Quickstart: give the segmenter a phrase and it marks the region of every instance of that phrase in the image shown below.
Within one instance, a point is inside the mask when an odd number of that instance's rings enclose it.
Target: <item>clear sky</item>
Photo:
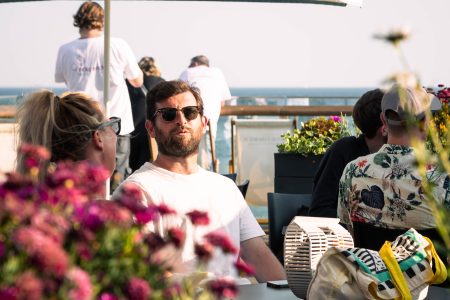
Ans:
[[[364,0],[364,8],[298,4],[252,3],[128,1],[111,1],[111,35],[125,39],[133,49],[137,59],[146,55],[155,57],[165,79],[176,79],[188,64],[191,57],[200,54],[208,55],[211,65],[221,68],[231,87],[369,87],[379,85],[383,79],[402,68],[394,50],[389,44],[372,38],[373,34],[394,27],[408,26],[411,31],[411,38],[403,44],[403,50],[413,71],[419,74],[424,84],[450,83],[450,24],[448,16],[450,9],[450,0]],[[0,87],[17,86],[56,86],[53,75],[58,47],[78,37],[77,28],[73,27],[73,15],[83,1],[46,1],[42,2],[8,3],[0,4]]]

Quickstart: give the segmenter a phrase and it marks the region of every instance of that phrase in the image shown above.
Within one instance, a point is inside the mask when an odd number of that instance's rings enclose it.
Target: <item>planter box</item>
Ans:
[[[312,194],[313,180],[314,176],[323,156],[312,155],[305,157],[299,154],[283,153],[274,153],[275,165],[274,192],[278,193],[303,194]]]

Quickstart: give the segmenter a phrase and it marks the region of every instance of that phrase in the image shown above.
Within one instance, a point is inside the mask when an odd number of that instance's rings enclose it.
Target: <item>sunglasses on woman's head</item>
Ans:
[[[121,119],[117,117],[110,117],[108,121],[102,122],[99,126],[98,124],[97,130],[100,129],[110,126],[112,126],[111,127],[116,135],[119,135],[121,128]]]
[[[153,117],[156,118],[157,114],[160,113],[163,120],[167,122],[171,122],[174,121],[177,115],[178,111],[181,111],[186,119],[189,121],[196,119],[200,112],[199,107],[197,106],[187,106],[180,109],[178,108],[164,108],[158,109],[155,113]]]

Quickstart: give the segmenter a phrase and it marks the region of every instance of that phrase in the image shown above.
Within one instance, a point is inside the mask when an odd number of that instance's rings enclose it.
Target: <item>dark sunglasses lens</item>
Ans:
[[[114,132],[118,135],[120,132],[120,124],[119,122],[115,122],[112,124],[112,128]]]
[[[196,119],[199,113],[197,107],[184,107],[182,110],[184,115],[186,119],[190,121]]]
[[[161,111],[162,118],[166,121],[170,122],[174,120],[176,117],[177,113],[177,109],[173,108],[169,108],[171,109],[166,109]]]

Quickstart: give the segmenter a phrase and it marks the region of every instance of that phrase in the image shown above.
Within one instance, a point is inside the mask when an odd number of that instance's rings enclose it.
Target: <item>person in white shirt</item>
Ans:
[[[150,229],[163,233],[173,226],[185,227],[186,237],[182,251],[181,261],[186,273],[191,271],[195,263],[194,242],[209,233],[218,231],[227,234],[238,249],[234,256],[215,253],[206,270],[216,276],[237,276],[232,264],[239,258],[255,267],[256,279],[260,282],[285,279],[286,275],[282,266],[261,238],[265,234],[252,214],[241,193],[234,182],[222,175],[205,170],[197,164],[198,146],[206,130],[207,120],[203,113],[203,102],[197,90],[182,81],[168,81],[159,83],[147,94],[147,112],[146,128],[150,136],[156,139],[158,147],[158,156],[153,163],[146,163],[123,182],[113,195],[113,199],[120,195],[121,188],[128,184],[135,184],[142,192],[143,202],[158,205],[164,204],[183,215],[194,210],[207,212],[210,220],[209,225],[194,228],[191,223],[182,218],[168,219],[154,223]]]
[[[134,129],[130,99],[125,81],[125,77],[134,87],[140,87],[143,82],[143,74],[138,65],[132,50],[124,40],[117,38],[111,38],[110,47],[110,60],[109,99],[104,100],[104,39],[103,35],[104,21],[104,10],[97,2],[85,1],[74,16],[74,26],[79,28],[80,38],[63,45],[59,49],[56,63],[55,82],[64,82],[70,92],[81,91],[85,92],[98,101],[103,111],[107,113],[107,117],[114,116],[122,118],[121,132],[117,142],[116,171],[114,178],[120,181],[128,172],[128,160],[130,149],[130,139],[129,135]]]
[[[231,94],[223,73],[218,68],[210,67],[209,60],[206,56],[202,55],[192,57],[189,67],[180,75],[179,79],[182,80],[199,89],[204,103],[204,113],[210,124],[213,143],[215,142],[217,127],[217,123],[220,116],[221,107],[223,106],[225,101],[231,99]],[[211,157],[208,145],[210,144],[208,134],[206,134],[200,144],[199,163],[202,167],[209,168],[211,167]]]

